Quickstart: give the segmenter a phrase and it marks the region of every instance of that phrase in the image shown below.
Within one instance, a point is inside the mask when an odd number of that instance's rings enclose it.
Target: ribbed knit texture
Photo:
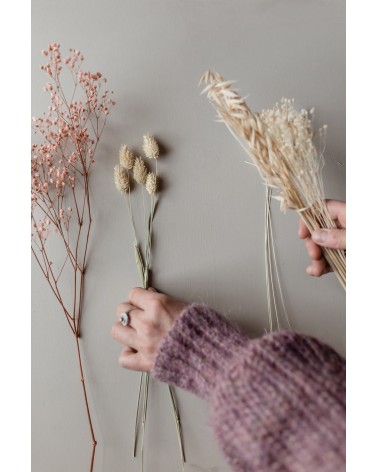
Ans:
[[[333,349],[313,338],[292,332],[281,331],[252,340],[242,335],[239,330],[214,311],[203,305],[193,304],[185,309],[159,347],[152,372],[155,378],[188,390],[209,401],[211,405],[211,423],[217,440],[233,470],[239,472],[339,472],[345,470],[345,362]]]

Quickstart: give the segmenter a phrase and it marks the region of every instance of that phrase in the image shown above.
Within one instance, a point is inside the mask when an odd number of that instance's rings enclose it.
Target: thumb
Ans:
[[[346,229],[321,229],[314,231],[311,237],[314,242],[319,245],[330,248],[339,249],[346,249]]]

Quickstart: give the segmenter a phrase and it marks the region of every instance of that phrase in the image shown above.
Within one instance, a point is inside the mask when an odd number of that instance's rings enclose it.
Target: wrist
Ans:
[[[160,344],[155,357],[152,371],[152,375],[159,380],[176,385],[192,392],[204,398],[208,398],[209,394],[215,386],[218,375],[222,375],[233,357],[250,341],[241,334],[239,330],[217,313],[204,305],[193,304],[185,307],[167,335]]]

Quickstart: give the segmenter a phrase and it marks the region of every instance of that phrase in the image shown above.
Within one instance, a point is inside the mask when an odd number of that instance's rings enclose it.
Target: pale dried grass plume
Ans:
[[[136,182],[139,184],[145,185],[147,179],[148,171],[146,166],[142,158],[141,157],[137,157],[134,163],[133,172],[133,176]]]
[[[135,158],[132,152],[127,145],[123,144],[122,143],[119,153],[119,161],[121,165],[122,166],[130,171],[133,167]]]
[[[153,172],[149,172],[147,176],[146,183],[146,188],[147,192],[151,195],[155,194],[157,191],[157,176]]]
[[[147,157],[151,159],[157,159],[159,156],[159,147],[155,138],[152,136],[148,134],[143,136],[143,150],[146,156]]]
[[[206,93],[218,116],[218,121],[223,122],[248,154],[264,180],[270,187],[280,192],[275,198],[280,199],[282,211],[288,208],[298,211],[311,233],[317,228],[336,228],[335,224],[328,212],[325,202],[321,171],[324,163],[323,150],[318,151],[314,144],[315,135],[312,130],[313,110],[296,110],[293,106],[293,100],[284,98],[271,109],[259,113],[251,111],[243,98],[231,86],[234,81],[227,81],[217,72],[207,71],[199,81],[207,84],[202,93]],[[346,259],[344,251],[324,248],[324,254],[344,288],[346,284]],[[324,142],[325,126],[317,134]]]
[[[128,176],[127,171],[125,168],[120,165],[116,165],[114,169],[114,180],[116,188],[120,193],[127,193],[130,189],[130,184]]]

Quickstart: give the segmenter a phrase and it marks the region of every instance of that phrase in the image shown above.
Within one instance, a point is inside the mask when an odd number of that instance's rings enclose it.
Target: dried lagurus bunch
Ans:
[[[136,265],[139,274],[141,286],[148,288],[151,275],[151,260],[153,236],[153,227],[158,195],[158,167],[159,147],[155,138],[150,135],[144,135],[142,148],[146,157],[155,161],[155,171],[149,171],[148,166],[141,156],[135,158],[128,146],[123,143],[119,152],[119,163],[115,168],[115,185],[118,191],[124,195],[127,201],[128,213],[132,231],[133,247]],[[149,394],[149,384],[150,380],[149,373],[143,372],[141,375],[138,402],[137,406],[134,439],[134,457],[136,457],[138,434],[140,423],[142,431],[141,440],[142,469],[143,471],[145,430],[147,414],[147,402]],[[181,427],[178,409],[174,395],[173,387],[168,384],[168,389],[175,419],[182,463],[184,469],[185,456],[182,439]],[[134,214],[136,208],[142,209],[143,215],[138,221],[142,220],[144,227],[136,229]],[[136,184],[131,190],[131,174]],[[139,238],[140,233],[143,237]]]

